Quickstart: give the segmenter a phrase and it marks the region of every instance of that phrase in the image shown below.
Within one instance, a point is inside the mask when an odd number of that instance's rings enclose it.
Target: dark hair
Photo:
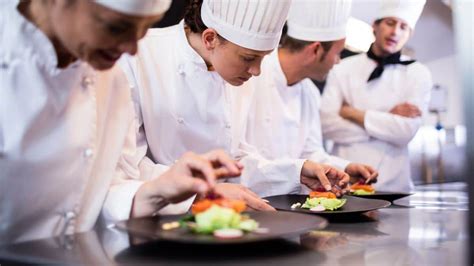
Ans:
[[[374,21],[375,26],[376,25],[379,25],[384,19],[385,18],[381,18]]]
[[[203,2],[203,0],[187,0],[185,10],[184,19],[185,23],[193,33],[201,33],[207,29],[208,28],[204,23],[202,20],[201,15],[201,9]]]
[[[308,45],[309,45],[315,42],[299,40],[293,38],[285,34],[282,38],[280,46],[281,48],[286,49],[293,53],[301,51],[304,48]],[[321,60],[324,60],[326,54],[331,48],[334,42],[332,41],[329,41],[325,42],[320,42],[321,45],[324,51],[323,58],[322,56]]]
[[[203,0],[187,0],[184,17],[184,20],[187,27],[194,33],[201,33],[205,31],[208,27],[206,26],[202,20],[201,15],[201,9],[203,2]],[[219,34],[217,34],[217,37],[221,44],[224,44],[228,41]]]
[[[374,25],[379,26],[384,19],[385,18],[381,18],[376,20],[373,22]],[[372,32],[375,37],[376,35],[375,30],[372,31]]]

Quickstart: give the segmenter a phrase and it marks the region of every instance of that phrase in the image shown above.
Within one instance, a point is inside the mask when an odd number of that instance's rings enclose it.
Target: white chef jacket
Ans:
[[[271,160],[279,158],[294,158],[309,159],[316,162],[330,164],[342,170],[346,168],[349,162],[343,159],[332,156],[325,152],[322,142],[321,124],[319,115],[320,93],[318,89],[310,79],[305,79],[291,86],[287,86],[287,80],[279,62],[277,50],[264,59],[262,64],[261,75],[242,85],[251,87],[254,91],[246,128],[245,142],[258,148],[260,154]]]
[[[136,180],[139,176],[138,169],[129,158],[135,158],[135,136],[137,128],[134,124],[133,105],[127,81],[119,67],[100,72],[94,70],[84,62],[77,62],[64,69],[57,69],[57,57],[51,41],[38,29],[18,12],[15,1],[1,6],[0,11],[0,37],[2,46],[0,53],[0,243],[4,243],[50,237],[64,233],[82,232],[91,229],[97,221],[107,195],[110,196],[105,213],[108,218],[124,219],[129,217],[133,196],[142,182]]]
[[[233,119],[240,116],[233,114],[235,104],[241,104],[241,101],[233,102],[233,88],[227,87],[225,82],[217,72],[209,71],[204,60],[189,44],[185,34],[184,21],[177,25],[162,29],[150,29],[145,37],[139,44],[139,53],[134,57],[123,57],[120,63],[127,74],[134,92],[134,99],[137,106],[141,130],[139,136],[140,147],[148,145],[148,158],[143,158],[147,162],[151,161],[165,165],[170,165],[187,151],[203,153],[213,149],[222,149],[239,158],[246,156],[240,160],[246,166],[242,180],[245,180],[256,175],[271,176],[278,176],[281,181],[270,186],[262,184],[262,189],[271,194],[276,194],[280,186],[288,186],[284,181],[289,176],[300,176],[301,166],[304,161],[295,162],[271,162],[256,154],[251,147],[240,148],[233,137],[239,129]],[[233,182],[240,182],[241,179],[233,179]],[[248,100],[243,98],[243,104]],[[244,186],[248,183],[241,181]]]
[[[417,106],[425,115],[427,111],[432,83],[430,72],[425,66],[418,62],[407,65],[387,65],[381,77],[377,79],[367,82],[369,76],[376,67],[376,61],[370,60],[365,53],[347,58],[334,68],[328,78],[325,91],[322,98],[321,112],[323,136],[334,141],[334,154],[349,160],[374,166],[379,172],[378,183],[374,185],[379,190],[400,191],[408,191],[414,188],[410,173],[410,167],[408,151],[408,144],[415,135],[422,123],[422,118],[408,118],[388,113],[395,105],[408,102]],[[339,111],[344,101],[358,109],[366,111],[364,123],[365,129],[339,116]],[[402,60],[407,60],[408,58],[402,56]]]

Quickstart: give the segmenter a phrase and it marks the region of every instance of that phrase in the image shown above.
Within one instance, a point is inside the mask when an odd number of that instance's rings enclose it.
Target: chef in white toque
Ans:
[[[240,158],[246,172],[262,175],[301,176],[301,166],[279,162],[270,162],[252,150],[234,146],[234,133],[240,130],[233,122],[235,114],[232,107],[240,104],[231,100],[235,89],[228,88],[226,84],[239,86],[261,73],[260,66],[263,58],[278,46],[283,26],[288,14],[291,1],[277,1],[265,0],[243,1],[193,0],[188,3],[184,20],[178,25],[163,29],[151,29],[140,45],[140,50],[137,56],[124,58],[122,65],[128,76],[133,89],[141,127],[138,139],[143,153],[141,166],[151,173],[160,172],[158,165],[171,166],[177,158],[187,150],[198,152],[219,148]],[[221,183],[216,186],[216,191],[226,197],[244,199],[250,208],[258,210],[274,210],[247,187],[240,184]],[[317,172],[310,168],[307,175],[318,183],[318,177],[327,178],[322,170]],[[144,157],[148,148],[148,156]]]
[[[121,219],[152,214],[168,202],[188,197],[198,192],[206,192],[217,177],[211,165],[216,161],[224,163],[235,173],[239,171],[237,165],[225,155],[212,153],[201,156],[188,154],[160,177],[144,183],[137,165],[126,159],[129,154],[134,154],[135,132],[133,108],[129,87],[123,73],[115,63],[123,53],[133,54],[137,53],[137,42],[145,33],[148,27],[160,19],[170,4],[171,0],[147,1],[124,0],[118,1],[57,0],[53,1],[14,1],[3,3],[0,9],[0,89],[0,244],[29,240],[86,231],[92,229],[103,209],[106,218]],[[202,172],[208,182],[190,176],[194,170]],[[130,177],[126,182],[122,180],[124,176]]]
[[[422,124],[422,114],[427,112],[432,84],[431,74],[426,66],[400,53],[402,49],[412,35],[417,21],[423,10],[426,0],[385,0],[380,2],[378,17],[373,24],[375,39],[368,52],[345,59],[330,74],[322,99],[321,110],[323,136],[334,141],[334,151],[336,155],[349,160],[374,166],[380,174],[375,189],[389,191],[409,191],[414,188],[411,178],[408,144],[413,138]]]
[[[310,79],[324,81],[331,68],[340,61],[340,54],[344,47],[347,22],[350,16],[351,0],[320,0],[316,1],[294,0],[289,14],[287,35],[283,36],[280,47],[263,60],[261,75],[243,85],[242,94],[250,91],[253,96],[249,109],[242,141],[256,147],[261,155],[270,160],[286,160],[304,168],[316,162],[330,165],[344,171],[355,178],[361,178],[365,181],[372,182],[376,180],[377,173],[369,166],[358,164],[327,154],[322,144],[321,124],[319,115],[320,101],[320,94],[318,89]],[[299,192],[300,184],[316,189],[310,179],[301,178],[297,175],[264,176],[244,173],[240,181],[261,196],[267,196]],[[245,96],[237,93],[235,101]],[[246,111],[240,113],[246,116]]]

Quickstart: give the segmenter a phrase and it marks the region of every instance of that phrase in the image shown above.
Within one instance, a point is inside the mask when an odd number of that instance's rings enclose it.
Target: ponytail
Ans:
[[[201,15],[201,9],[203,2],[203,0],[187,0],[186,6],[185,9],[184,19],[185,23],[193,33],[202,33],[205,29],[206,31],[207,27],[202,20]]]

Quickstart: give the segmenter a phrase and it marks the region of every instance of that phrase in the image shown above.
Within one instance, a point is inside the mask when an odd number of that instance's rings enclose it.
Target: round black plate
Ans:
[[[350,196],[342,196],[347,199],[347,200],[344,206],[339,209],[332,211],[313,212],[308,209],[297,208],[295,209],[291,209],[291,205],[298,202],[302,204],[305,202],[308,195],[301,195],[292,194],[288,195],[282,195],[272,196],[264,198],[264,199],[268,200],[270,205],[279,210],[290,211],[294,213],[304,213],[321,215],[325,216],[327,215],[331,215],[352,214],[361,213],[386,207],[390,206],[392,204],[390,202],[383,200],[372,199],[368,199]]]
[[[164,216],[149,218],[132,219],[120,222],[116,224],[117,227],[136,235],[153,239],[184,243],[189,244],[235,244],[250,243],[275,239],[292,235],[300,234],[313,229],[321,229],[327,226],[327,222],[324,218],[295,213],[283,212],[249,212],[248,215],[259,223],[260,227],[268,228],[269,232],[264,234],[250,233],[246,233],[243,237],[235,239],[222,239],[216,238],[212,235],[201,235],[193,233],[184,228],[180,228],[164,231],[161,224],[169,222],[178,221],[182,216],[172,215],[174,216]]]
[[[352,195],[352,196],[370,199],[377,199],[386,200],[392,202],[398,199],[406,197],[411,195],[414,193],[397,192],[381,191],[377,191],[373,194],[369,195]]]

